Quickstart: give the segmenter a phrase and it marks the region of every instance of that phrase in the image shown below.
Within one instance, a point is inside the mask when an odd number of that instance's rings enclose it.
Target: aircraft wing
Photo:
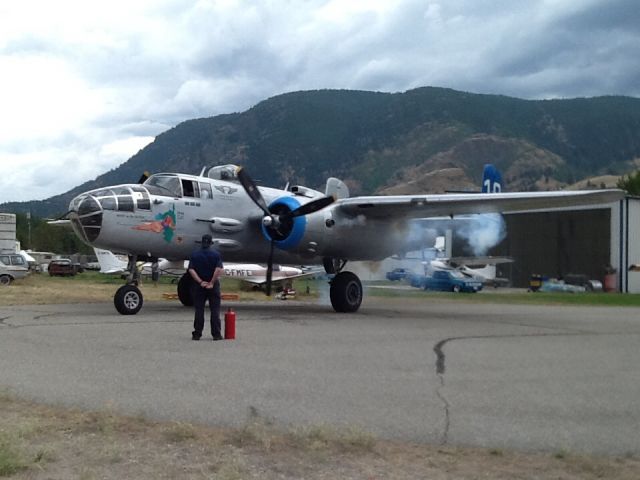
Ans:
[[[317,272],[305,272],[300,274],[283,277],[277,277],[274,271],[274,275],[272,279],[273,284],[281,283],[287,281],[317,275]],[[232,277],[237,278],[244,282],[245,282],[257,285],[264,285],[266,282],[266,276],[253,276],[249,277]]]
[[[449,262],[457,266],[482,265],[496,265],[504,263],[513,263],[515,259],[508,257],[484,256],[479,256],[475,257],[453,257],[449,258]]]
[[[101,268],[99,272],[99,273],[106,274],[121,274],[126,272],[126,269],[119,268],[115,268],[103,269]]]
[[[437,217],[482,213],[503,213],[551,208],[556,208],[610,203],[622,199],[624,195],[623,190],[610,189],[606,190],[560,191],[499,193],[467,194],[404,195],[398,196],[368,196],[347,198],[336,200],[334,208],[348,216],[356,217],[362,215],[371,218],[414,218]]]
[[[61,219],[59,220],[49,220],[48,219],[47,224],[58,227],[64,227],[71,228],[71,221],[67,219]]]

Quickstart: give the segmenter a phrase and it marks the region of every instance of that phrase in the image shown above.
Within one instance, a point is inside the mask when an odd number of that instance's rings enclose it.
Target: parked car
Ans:
[[[71,260],[67,259],[57,259],[51,261],[48,266],[48,271],[50,276],[73,276],[77,274],[80,270],[80,266],[71,262]]]
[[[22,256],[18,254],[0,254],[0,285],[9,285],[14,280],[26,277],[29,273],[28,264]]]
[[[468,277],[459,271],[452,269],[450,270],[435,270],[431,276],[413,276],[411,279],[411,285],[428,290],[449,291],[456,292],[476,292],[481,290],[483,286],[482,282]]]
[[[386,275],[387,280],[393,281],[404,280],[411,272],[408,270],[404,268],[396,268],[391,271],[387,272]]]

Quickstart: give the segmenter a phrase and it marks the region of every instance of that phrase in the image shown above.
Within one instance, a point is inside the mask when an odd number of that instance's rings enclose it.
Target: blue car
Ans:
[[[403,268],[396,268],[391,271],[387,272],[386,275],[387,280],[392,281],[396,281],[405,279],[410,273],[407,269]]]
[[[472,293],[480,291],[483,286],[482,282],[468,277],[456,270],[437,270],[430,276],[413,276],[411,279],[411,285],[415,287],[422,288],[426,290],[448,291],[457,292],[468,292]]]

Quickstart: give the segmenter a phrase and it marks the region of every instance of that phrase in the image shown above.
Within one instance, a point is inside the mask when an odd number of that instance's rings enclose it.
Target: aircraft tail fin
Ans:
[[[500,173],[498,169],[492,164],[485,164],[483,171],[482,189],[482,193],[498,193],[502,191],[502,178]]]
[[[325,193],[326,196],[331,196],[335,199],[348,198],[349,196],[349,190],[345,183],[340,180],[334,177],[327,178]]]
[[[127,262],[124,262],[118,259],[111,251],[94,248],[95,253],[97,258],[100,265],[100,273],[120,273],[126,271],[127,267]]]

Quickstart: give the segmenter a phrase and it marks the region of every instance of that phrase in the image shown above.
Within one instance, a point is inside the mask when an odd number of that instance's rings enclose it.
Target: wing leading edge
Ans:
[[[417,218],[447,216],[481,213],[503,213],[532,210],[605,204],[617,201],[624,197],[624,191],[615,189],[606,190],[534,192],[494,193],[472,194],[451,194],[384,196],[356,197],[337,200],[335,208],[346,215],[355,217],[361,215],[372,218]]]

